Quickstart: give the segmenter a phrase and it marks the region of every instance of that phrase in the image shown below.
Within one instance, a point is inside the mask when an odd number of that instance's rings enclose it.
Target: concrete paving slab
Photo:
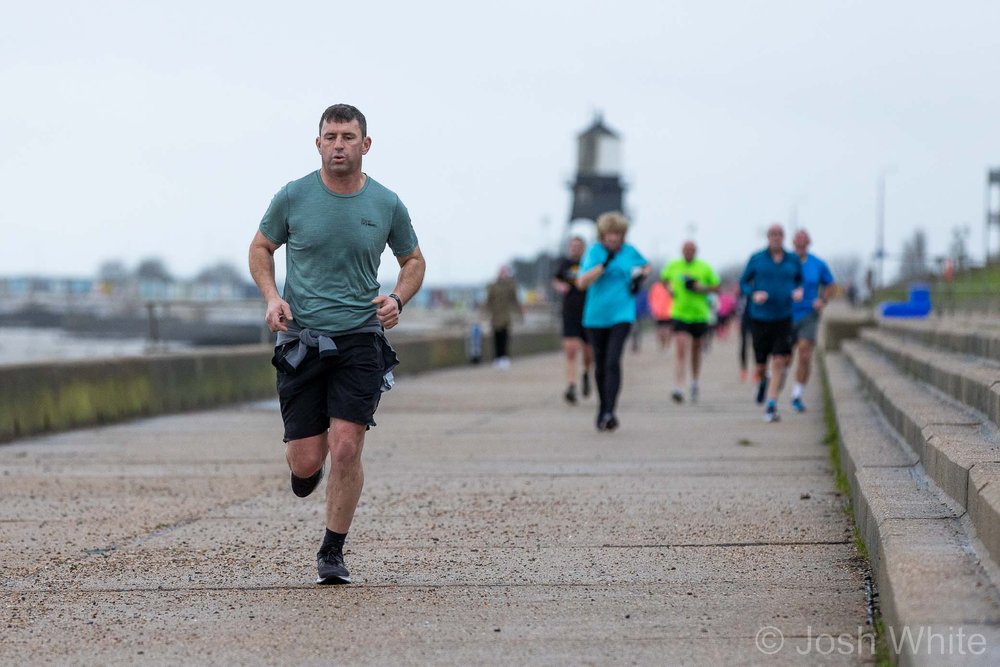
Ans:
[[[220,605],[221,591],[163,591],[72,593],[56,608],[46,596],[26,594],[23,605],[37,610],[34,622],[19,618],[4,640],[9,656],[30,659],[38,642],[46,642],[48,655],[65,661],[77,659],[79,645],[94,646],[93,655],[99,663],[125,664],[156,659],[166,662],[330,664],[332,653],[340,664],[498,664],[505,661],[530,664],[718,664],[730,660],[744,664],[856,664],[864,655],[825,655],[815,648],[809,659],[807,634],[855,635],[858,628],[836,625],[823,618],[814,606],[785,602],[800,595],[796,589],[771,588],[763,602],[758,592],[744,588],[719,593],[665,584],[647,586],[638,594],[613,585],[525,587],[371,587],[242,590],[230,603]],[[757,618],[786,633],[784,650],[772,656],[756,649]],[[823,589],[822,595],[849,604],[854,590]],[[360,641],[359,626],[375,641]],[[54,634],[45,629],[56,624],[67,631]],[[184,641],[171,641],[181,629]]]
[[[856,633],[865,623],[864,565],[856,554],[829,464],[818,381],[805,394],[812,411],[767,425],[737,375],[735,350],[725,341],[707,355],[699,404],[676,406],[669,402],[672,361],[652,348],[626,355],[619,432],[598,434],[593,425],[594,398],[570,407],[562,402],[561,354],[515,360],[509,373],[483,366],[404,378],[384,399],[365,451],[367,486],[348,544],[348,561],[358,585],[332,588],[314,587],[314,556],[324,524],[320,496],[299,501],[288,492],[279,418],[272,402],[34,439],[0,448],[0,514],[6,515],[0,558],[22,548],[28,557],[1,578],[6,632],[0,651],[0,663],[24,661],[124,664],[136,662],[358,664],[800,664],[814,634]],[[773,625],[787,637],[775,656],[758,649],[757,633]],[[865,656],[814,653],[809,663],[858,664]]]

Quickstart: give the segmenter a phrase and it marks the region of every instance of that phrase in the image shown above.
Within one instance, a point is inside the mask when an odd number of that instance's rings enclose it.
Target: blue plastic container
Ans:
[[[915,283],[910,285],[908,302],[885,302],[879,305],[881,316],[889,318],[923,318],[930,314],[932,308],[931,303],[930,289],[927,284]]]

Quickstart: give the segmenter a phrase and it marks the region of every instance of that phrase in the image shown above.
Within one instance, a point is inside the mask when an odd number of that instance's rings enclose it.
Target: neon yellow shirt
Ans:
[[[681,257],[666,265],[661,272],[661,279],[669,283],[674,296],[671,311],[671,319],[689,323],[706,323],[710,321],[711,311],[707,295],[702,293],[692,292],[685,287],[685,278],[692,278],[703,286],[710,287],[718,286],[720,282],[718,276],[708,263],[700,259],[695,259],[689,263]]]

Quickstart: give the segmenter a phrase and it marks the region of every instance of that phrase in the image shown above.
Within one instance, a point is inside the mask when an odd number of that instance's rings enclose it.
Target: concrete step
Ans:
[[[837,423],[841,465],[851,487],[853,511],[877,581],[889,648],[901,664],[940,664],[941,655],[933,655],[915,645],[897,641],[905,634],[923,629],[948,635],[959,631],[981,635],[985,641],[985,651],[978,655],[967,655],[964,664],[1000,664],[1000,591],[987,570],[996,567],[978,555],[979,546],[970,537],[962,519],[965,509],[930,483],[918,458],[864,393],[870,382],[857,373],[855,364],[864,360],[856,342],[845,342],[843,353],[827,352],[823,357],[824,372]]]
[[[968,507],[968,476],[970,468],[979,463],[1000,462],[1000,436],[995,425],[984,415],[954,401],[904,373],[881,350],[861,341],[847,341],[843,347],[844,353],[857,369],[863,386],[889,423],[913,449],[932,479],[963,507]]]
[[[995,425],[983,416],[962,406],[903,373],[887,358],[865,342],[848,341],[843,344],[843,353],[857,371],[859,382],[889,424],[914,451],[928,477],[964,511],[968,511],[972,526],[995,562],[1000,562],[1000,530],[998,524],[1000,509],[1000,436]]]
[[[922,319],[917,320],[880,318],[877,322],[878,328],[937,349],[975,356],[996,361],[1000,360],[1000,318],[982,316],[964,316],[960,319],[951,317]]]
[[[880,328],[861,330],[861,338],[876,348],[902,370],[918,379],[931,385],[960,402],[984,414],[995,424],[1000,424],[1000,362],[972,354],[955,352],[929,346],[893,329]]]

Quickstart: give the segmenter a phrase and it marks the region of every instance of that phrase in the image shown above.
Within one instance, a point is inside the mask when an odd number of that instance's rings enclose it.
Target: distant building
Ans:
[[[624,211],[624,197],[625,185],[621,179],[621,141],[617,133],[606,126],[601,114],[597,114],[592,125],[578,136],[578,150],[577,173],[574,181],[570,185],[572,193],[572,204],[569,220],[571,224],[580,220],[595,222],[601,214],[610,211]]]

